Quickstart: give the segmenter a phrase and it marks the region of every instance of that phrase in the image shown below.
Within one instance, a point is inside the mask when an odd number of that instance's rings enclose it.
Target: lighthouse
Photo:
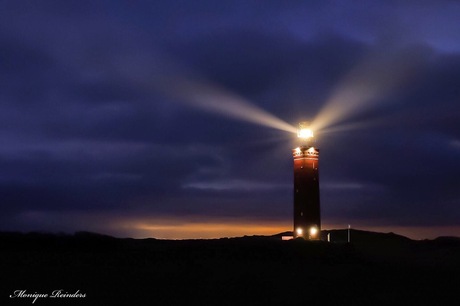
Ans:
[[[314,138],[313,131],[309,129],[309,122],[300,122],[297,133],[299,146],[292,150],[294,165],[294,229],[293,234],[294,238],[303,238],[309,240],[319,240],[321,227],[320,206],[319,177],[319,151],[314,145]]]

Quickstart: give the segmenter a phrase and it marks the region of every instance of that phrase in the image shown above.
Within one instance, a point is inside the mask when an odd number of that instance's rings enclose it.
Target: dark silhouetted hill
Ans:
[[[352,243],[346,243],[347,230],[327,230],[334,242],[293,240],[283,241],[279,238],[287,233],[271,236],[251,236],[204,240],[121,239],[87,232],[80,232],[73,235],[29,233],[0,233],[1,305],[30,305],[31,301],[13,300],[8,297],[14,290],[23,289],[33,292],[49,292],[56,289],[84,292],[88,295],[84,299],[59,301],[39,300],[35,305],[70,305],[306,305],[456,305],[458,288],[460,284],[460,238],[442,237],[433,240],[415,241],[399,235],[351,230]]]

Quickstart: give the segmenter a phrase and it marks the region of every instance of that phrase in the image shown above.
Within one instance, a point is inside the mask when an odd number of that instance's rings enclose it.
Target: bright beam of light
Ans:
[[[284,121],[264,110],[256,106],[249,101],[217,85],[212,83],[201,77],[192,71],[182,66],[174,59],[159,54],[155,54],[148,58],[141,57],[142,61],[137,58],[126,58],[118,61],[117,69],[117,73],[129,79],[134,83],[141,86],[148,91],[154,90],[185,104],[192,107],[224,116],[292,133],[297,133],[296,127]]]
[[[382,101],[383,98],[406,81],[416,72],[416,68],[420,66],[421,60],[424,53],[417,50],[408,50],[411,52],[402,52],[377,56],[372,56],[363,62],[348,74],[345,78],[334,91],[322,109],[313,121],[311,125],[312,130],[316,131],[325,132],[337,131],[341,129],[341,123],[345,122],[351,116],[362,112]],[[359,126],[350,126],[350,124],[343,125],[344,130],[359,128]]]
[[[247,100],[199,76],[188,68],[181,65],[174,59],[158,54],[152,55],[153,61],[148,64],[139,61],[134,58],[122,61],[127,64],[119,66],[117,73],[131,80],[132,82],[142,86],[149,91],[153,90],[184,104],[223,116],[245,121],[292,133],[297,133],[297,128],[264,110],[256,106]]]
[[[208,82],[182,78],[176,78],[168,81],[164,79],[161,82],[161,90],[165,93],[181,100],[189,105],[200,109],[236,119],[253,123],[292,133],[296,133],[297,129],[293,126],[262,109],[252,104],[247,100],[218,86],[211,84]]]

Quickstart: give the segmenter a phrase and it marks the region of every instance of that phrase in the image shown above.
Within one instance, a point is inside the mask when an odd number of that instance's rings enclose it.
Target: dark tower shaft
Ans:
[[[307,145],[293,149],[294,167],[294,238],[301,237],[308,239],[319,239],[321,227],[320,208],[319,179],[318,169],[319,167],[319,150],[311,146]]]

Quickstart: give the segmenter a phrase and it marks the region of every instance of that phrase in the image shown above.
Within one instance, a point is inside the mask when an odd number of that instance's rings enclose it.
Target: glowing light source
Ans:
[[[302,138],[306,139],[314,137],[313,136],[313,132],[309,129],[301,129],[300,131],[299,129],[297,134],[299,138]]]
[[[318,231],[317,227],[311,227],[310,230],[310,235],[311,237],[315,237],[317,235]]]
[[[309,123],[307,122],[302,122],[298,124],[300,125],[299,126],[297,131],[297,135],[299,138],[308,139],[314,137],[313,132],[309,127]]]
[[[303,232],[302,228],[298,228],[296,229],[297,235],[301,236],[303,233]]]

